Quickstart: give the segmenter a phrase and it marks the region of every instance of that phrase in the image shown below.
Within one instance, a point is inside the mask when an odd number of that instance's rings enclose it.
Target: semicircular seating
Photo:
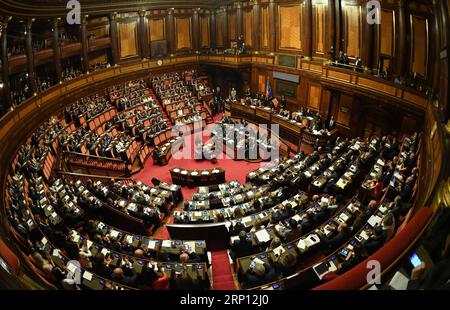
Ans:
[[[407,213],[414,189],[405,194],[404,187],[416,183],[420,143],[417,135],[404,137],[400,143],[393,137],[373,137],[369,139],[339,139],[319,152],[292,154],[288,151],[286,157],[263,166],[247,175],[245,184],[235,181],[224,183],[225,177],[213,185],[200,187],[190,200],[184,201],[180,186],[153,180],[154,187],[122,176],[139,166],[143,167],[153,149],[166,142],[172,144],[180,138],[165,135],[171,130],[165,114],[180,108],[176,101],[191,95],[178,73],[152,78],[153,90],[147,87],[142,79],[110,87],[103,93],[83,98],[52,117],[35,131],[17,153],[8,178],[7,209],[14,234],[25,259],[40,280],[50,287],[101,289],[152,289],[160,279],[167,288],[184,288],[182,278],[188,275],[192,280],[189,288],[211,289],[211,260],[206,241],[150,238],[173,215],[174,224],[192,229],[199,224],[224,224],[229,240],[229,254],[241,289],[312,288],[349,270],[393,237],[393,231],[378,232],[390,218],[396,229]],[[178,168],[180,175],[186,168]]]

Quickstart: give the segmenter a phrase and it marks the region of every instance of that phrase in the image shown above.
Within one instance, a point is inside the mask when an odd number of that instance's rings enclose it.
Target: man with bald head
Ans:
[[[130,263],[126,257],[121,267],[116,267],[113,271],[112,275],[112,279],[117,282],[121,283],[125,285],[133,285],[136,281],[138,277],[138,276],[135,270]]]

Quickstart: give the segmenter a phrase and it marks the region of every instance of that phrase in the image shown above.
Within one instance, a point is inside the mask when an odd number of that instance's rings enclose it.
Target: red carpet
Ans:
[[[156,178],[168,183],[172,183],[170,174],[170,170],[177,167],[189,169],[193,170],[198,169],[210,169],[216,167],[222,167],[226,172],[226,182],[236,180],[243,184],[248,173],[257,169],[262,166],[268,163],[252,163],[245,161],[236,161],[231,159],[224,155],[223,158],[218,158],[217,164],[213,164],[209,161],[196,161],[193,157],[193,146],[190,152],[192,159],[178,159],[172,158],[167,166],[154,165],[150,157],[145,166],[140,172],[133,176],[132,178],[152,186],[151,179]],[[213,289],[218,290],[232,290],[236,289],[230,264],[224,240],[219,240],[216,242],[208,242],[208,249],[211,253],[213,273]],[[170,235],[164,225],[152,236],[161,239],[170,239]],[[185,200],[191,198],[192,194],[196,192],[197,188],[182,188],[183,196]],[[194,136],[191,135],[185,138],[185,142],[193,144]],[[173,223],[173,216],[170,216],[166,223]],[[218,115],[213,119],[217,122],[223,115]],[[301,147],[308,153],[312,151],[304,147]],[[188,148],[186,147],[179,152],[187,152]],[[203,142],[206,142],[207,138],[203,138]],[[311,261],[315,261],[313,257]]]
[[[172,183],[170,174],[170,170],[177,167],[193,170],[198,169],[211,169],[217,167],[223,168],[226,172],[226,182],[236,180],[243,184],[244,184],[246,175],[262,166],[266,165],[266,163],[252,163],[245,161],[236,161],[229,158],[223,153],[223,158],[218,158],[217,163],[213,164],[209,161],[196,161],[193,157],[193,147],[191,147],[190,155],[191,159],[180,158],[182,159],[171,158],[168,165],[164,166],[154,165],[151,159],[147,160],[145,167],[140,172],[133,176],[133,178],[147,184],[151,185],[151,179],[154,177],[168,183]],[[182,188],[184,199],[190,199],[192,195],[197,190],[195,189]],[[191,135],[185,138],[186,145],[189,143],[193,146],[194,135]],[[188,152],[186,147],[179,152]],[[178,153],[174,155],[182,155]]]
[[[233,278],[228,256],[226,249],[220,250],[212,251],[212,257],[213,279],[213,290],[234,290],[236,289]]]
[[[226,170],[226,181],[236,180],[244,184],[246,175],[250,172],[255,170],[266,163],[251,163],[244,161],[236,161],[224,156],[223,160],[219,158],[217,163],[213,164],[209,161],[197,161],[194,159],[178,159],[172,158],[166,166],[153,165],[152,159],[148,160],[144,168],[137,174],[132,177],[151,186],[151,180],[153,177],[172,184],[169,170],[178,167],[190,169],[208,169],[216,167],[220,167]],[[235,288],[233,277],[226,248],[223,241],[207,245],[210,252],[211,250],[213,275],[213,288],[216,290],[234,290]],[[170,239],[170,236],[165,225],[157,230],[153,237],[160,239]],[[197,192],[197,188],[188,188],[184,187],[182,190],[184,199],[190,199],[193,193]],[[193,144],[193,135],[186,137],[186,142],[189,138]],[[173,223],[173,216],[170,216],[167,223]],[[220,119],[220,115],[214,120]],[[191,153],[193,158],[193,149]]]

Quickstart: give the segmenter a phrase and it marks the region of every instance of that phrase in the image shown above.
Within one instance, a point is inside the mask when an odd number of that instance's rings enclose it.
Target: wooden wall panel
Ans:
[[[411,72],[416,72],[420,76],[426,78],[427,74],[428,46],[428,23],[427,19],[412,15],[411,18],[412,47],[411,56],[412,54],[411,63]]]
[[[251,47],[253,43],[253,15],[251,10],[245,10],[243,16],[243,22],[244,28],[243,32],[246,45]]]
[[[176,45],[176,50],[189,49],[193,48],[192,47],[191,24],[191,18],[187,17],[179,18],[178,16],[175,20]]]
[[[401,131],[402,133],[413,134],[416,130],[418,126],[416,118],[413,117],[409,115],[405,115],[402,120]]]
[[[353,99],[350,95],[341,94],[340,96],[338,113],[337,116],[337,123],[348,127],[350,126],[352,110],[353,103]]]
[[[201,41],[200,39],[201,47],[204,48],[209,48],[210,46],[210,31],[209,20],[209,16],[201,16],[200,21],[200,25]]]
[[[93,29],[90,29],[88,32],[89,35],[94,35],[98,38],[103,38],[101,37],[109,36],[109,25],[107,26],[101,27]]]
[[[316,54],[320,54],[322,55],[326,53],[325,47],[326,41],[325,37],[326,21],[326,8],[324,4],[315,4],[313,8],[313,34],[314,32],[313,41],[313,49]]]
[[[258,92],[260,92],[264,94],[265,94],[265,89],[266,79],[265,74],[263,74],[259,73],[258,76]]]
[[[317,111],[320,110],[321,94],[321,87],[318,85],[309,84],[308,91],[308,97],[307,106]]]
[[[220,13],[216,15],[216,30],[215,28],[216,34],[216,46],[219,47],[223,47],[225,46],[224,37],[224,30],[226,26],[226,16],[224,13]]]
[[[89,54],[89,64],[91,65],[99,63],[104,63],[109,62],[108,57],[108,56],[105,50],[101,50],[103,51],[100,51],[92,53]]]
[[[395,34],[394,36],[395,31],[394,16],[394,11],[390,10],[381,10],[381,19],[379,41],[380,39],[380,54],[384,55],[393,56],[394,54],[394,40]]]
[[[279,49],[291,49],[300,50],[302,46],[301,37],[301,6],[298,4],[294,5],[278,5],[278,28],[277,30],[279,34]]]
[[[119,22],[119,31],[120,53],[120,57],[123,58],[137,56],[138,52],[137,43],[137,21],[132,21],[128,22]]]
[[[270,37],[269,28],[269,11],[268,7],[262,7],[261,10],[261,46],[264,48],[269,48],[269,35]]]
[[[346,30],[346,52],[349,57],[361,56],[361,52],[360,48],[361,44],[361,6],[345,6]]]
[[[150,41],[155,41],[164,40],[165,38],[165,20],[164,18],[160,18],[158,19],[149,19],[148,26],[148,32],[150,37]]]
[[[237,40],[237,22],[236,13],[234,12],[230,12],[228,16],[228,23],[229,27],[228,31],[230,40],[233,41]]]

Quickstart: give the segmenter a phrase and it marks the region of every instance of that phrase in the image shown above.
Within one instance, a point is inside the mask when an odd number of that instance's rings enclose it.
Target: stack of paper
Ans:
[[[320,240],[318,236],[314,234],[312,234],[308,236],[305,240],[307,246],[310,247],[320,242]]]
[[[259,243],[263,243],[268,242],[271,240],[270,235],[266,230],[266,228],[255,233],[257,239]]]
[[[373,227],[377,226],[381,221],[382,220],[379,216],[375,215],[374,215],[369,218],[368,223]]]
[[[286,251],[283,246],[279,245],[281,246],[276,247],[278,248],[273,249],[273,253],[277,256],[279,256]]]
[[[406,290],[409,280],[406,276],[401,273],[402,272],[397,271],[390,282],[389,283],[389,287],[395,290]]]
[[[345,213],[341,213],[339,217],[341,219],[345,222],[348,220],[349,216]]]
[[[148,243],[148,248],[152,250],[154,250],[156,246],[156,244],[155,240],[149,240]]]
[[[113,238],[117,238],[119,234],[119,232],[115,230],[111,230],[110,232],[110,236]]]
[[[304,239],[301,239],[297,244],[297,246],[301,252],[304,252],[307,248],[307,247],[306,243]]]
[[[171,240],[163,240],[162,243],[162,247],[171,247],[172,245],[172,244]]]
[[[83,273],[83,278],[87,280],[87,281],[91,281],[92,279],[92,274],[90,272],[86,271]]]

